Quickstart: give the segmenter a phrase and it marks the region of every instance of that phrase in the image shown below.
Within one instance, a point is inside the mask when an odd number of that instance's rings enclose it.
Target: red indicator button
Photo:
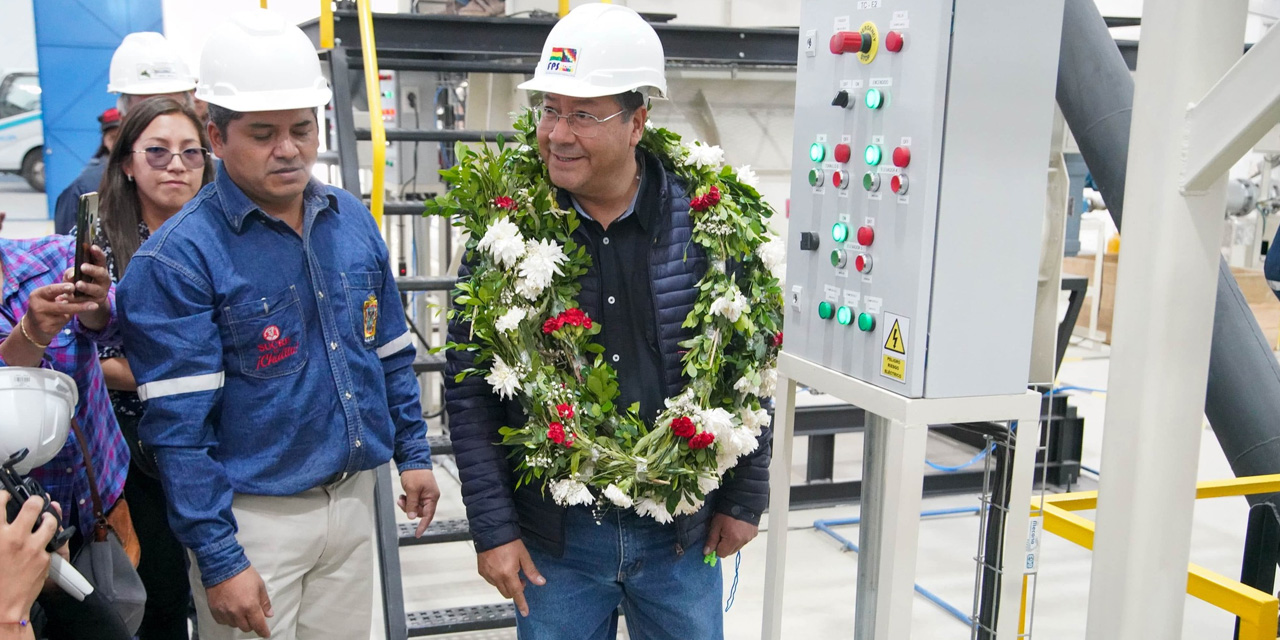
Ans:
[[[869,246],[873,243],[875,235],[873,227],[863,226],[857,232],[857,240],[860,245],[865,246]]]
[[[903,168],[907,167],[910,163],[911,157],[911,153],[909,147],[898,147],[893,150],[892,158],[893,164],[898,167]]]
[[[869,274],[872,270],[872,260],[870,256],[865,254],[859,254],[855,260],[855,267],[858,272],[864,274]]]
[[[848,144],[840,143],[842,144],[837,144],[834,150],[834,157],[837,162],[846,163],[851,159],[851,149]]]
[[[884,40],[885,48],[891,52],[899,52],[903,47],[904,41],[904,37],[899,31],[891,31],[886,34]]]
[[[862,34],[856,32],[842,31],[834,34],[830,40],[829,47],[832,54],[857,53],[861,51],[863,44]]]
[[[895,175],[891,180],[891,188],[894,193],[901,195],[906,195],[908,188],[908,178],[904,175]]]
[[[832,177],[832,185],[840,189],[847,189],[848,183],[848,179],[844,172],[840,171],[834,171]]]

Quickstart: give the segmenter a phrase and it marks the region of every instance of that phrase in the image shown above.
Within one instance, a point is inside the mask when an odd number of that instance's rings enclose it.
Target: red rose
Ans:
[[[673,420],[671,424],[671,429],[676,436],[684,438],[689,438],[695,434],[696,430],[694,423],[688,416],[682,416]]]
[[[512,198],[505,196],[500,196],[493,199],[493,204],[498,207],[504,209],[513,210],[517,208],[517,204]]]
[[[783,343],[783,331],[779,331],[773,336],[772,343],[774,347],[780,347]]]
[[[558,444],[563,444],[565,440],[565,433],[563,424],[559,422],[551,422],[548,429],[547,434],[548,439]]]
[[[584,319],[582,327],[586,329],[590,329],[593,327],[593,323],[591,319],[589,317]]]
[[[570,419],[574,417],[575,413],[573,407],[565,402],[556,406],[559,417],[563,419]]]
[[[721,199],[721,195],[719,190],[716,186],[712,186],[704,198],[704,200],[708,207],[717,205]]]
[[[691,198],[690,204],[690,208],[694,211],[700,212],[705,211],[710,207],[705,198],[701,196]]]
[[[547,319],[544,323],[543,328],[544,334],[552,334],[563,326],[563,321],[557,317]]]
[[[573,436],[570,433],[566,438],[563,444],[566,448],[572,447],[575,441]]]
[[[561,313],[559,317],[563,323],[579,327],[583,326],[588,319],[587,315],[579,308],[570,308]]]
[[[689,445],[691,449],[704,449],[708,447],[713,443],[715,438],[714,435],[708,432],[702,432],[692,437],[689,441]]]

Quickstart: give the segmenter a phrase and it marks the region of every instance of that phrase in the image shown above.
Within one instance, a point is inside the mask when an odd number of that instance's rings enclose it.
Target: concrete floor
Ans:
[[[788,539],[783,638],[851,638],[858,557],[812,526],[813,520],[857,517],[857,505],[792,512],[793,531]],[[1041,570],[1033,601],[1031,638],[1053,640],[1084,639],[1092,553],[1051,534],[1045,536],[1040,559]],[[474,555],[468,542],[405,549],[401,554],[408,611],[497,602],[500,596],[476,575]],[[978,545],[978,517],[965,515],[926,519],[921,527],[917,583],[967,614],[973,609],[974,558]],[[1238,576],[1248,507],[1242,498],[1199,501],[1196,506],[1191,561],[1230,577]],[[759,638],[763,610],[765,543],[763,535],[743,550],[736,601],[725,617],[726,638],[733,640]],[[936,640],[967,640],[970,629],[940,607],[918,595],[913,608],[912,637]],[[1233,637],[1234,617],[1190,597],[1184,613],[1183,639],[1228,640]],[[1105,351],[1072,347],[1061,373],[1060,384],[1105,389],[1109,362]],[[1106,395],[1082,393],[1071,399],[1086,421],[1083,465],[1099,469]],[[836,454],[837,479],[855,479],[860,475],[861,437],[857,433],[837,437]],[[1199,476],[1203,479],[1231,478],[1231,471],[1211,431],[1205,426]],[[437,473],[444,495],[438,518],[452,518],[464,515],[455,480],[449,475],[447,462]],[[929,459],[949,466],[969,460],[974,454],[940,437],[930,436]],[[925,499],[925,510],[977,506],[976,494]],[[513,640],[514,630],[444,636],[452,640]],[[803,440],[796,441],[794,481],[802,480],[806,453]],[[1077,490],[1096,489],[1096,476],[1085,473]],[[856,542],[858,526],[842,526],[836,532]],[[726,594],[733,579],[733,562],[724,562]],[[1080,512],[1091,519],[1093,512]]]
[[[833,539],[811,528],[814,520],[857,516],[857,505],[792,513],[793,532],[788,538],[788,568],[785,587],[784,638],[851,638],[857,559]],[[1031,631],[1036,640],[1076,640],[1084,637],[1092,554],[1050,534],[1044,540]],[[498,602],[501,597],[475,573],[475,555],[467,542],[404,549],[401,553],[407,611]],[[978,519],[975,515],[927,519],[922,523],[916,582],[966,613],[972,610]],[[1230,577],[1238,576],[1248,507],[1242,498],[1199,501],[1196,506],[1191,561]],[[763,607],[765,546],[763,536],[743,550],[735,605],[725,616],[726,637],[732,640],[759,638]],[[0,235],[11,238],[37,237],[52,232],[44,195],[31,190],[17,177],[0,175],[0,211],[8,214]],[[1106,351],[1072,347],[1062,369],[1059,384],[1106,389],[1109,363]],[[1182,638],[1201,640],[1232,639],[1233,617],[1198,600],[1187,598]],[[915,598],[912,637],[942,640],[970,638],[969,629],[930,600]],[[1083,463],[1097,470],[1101,456],[1105,394],[1078,394],[1072,401],[1086,421]],[[836,438],[836,479],[860,477],[861,435],[849,434]],[[1200,479],[1228,478],[1232,472],[1207,425],[1202,440],[1199,474]],[[438,518],[464,517],[457,481],[449,474],[450,460],[444,459],[437,474],[444,494]],[[974,454],[941,438],[931,437],[929,459],[946,465],[967,461]],[[977,506],[977,495],[926,499],[924,509]],[[448,636],[449,640],[514,640],[514,629]],[[802,480],[806,453],[803,438],[795,446],[794,482]],[[722,563],[727,591],[733,579],[733,561]],[[837,527],[837,532],[856,542],[857,526]],[[1079,489],[1096,488],[1096,478],[1085,473]],[[380,627],[371,636],[381,637]]]

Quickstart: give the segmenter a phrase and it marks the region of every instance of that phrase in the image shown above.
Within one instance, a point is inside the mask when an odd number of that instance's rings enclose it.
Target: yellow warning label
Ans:
[[[905,344],[903,339],[899,321],[895,319],[891,329],[884,345],[885,350],[894,352],[902,355],[906,354]]]
[[[883,355],[882,366],[882,375],[897,380],[901,382],[905,382],[906,372],[906,365],[905,360],[888,355]]]

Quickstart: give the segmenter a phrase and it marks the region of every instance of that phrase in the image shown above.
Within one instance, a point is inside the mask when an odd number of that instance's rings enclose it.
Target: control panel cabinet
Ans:
[[[785,351],[910,398],[936,398],[1015,394],[1025,391],[1029,366],[1063,0],[804,0],[801,18],[789,230]]]

